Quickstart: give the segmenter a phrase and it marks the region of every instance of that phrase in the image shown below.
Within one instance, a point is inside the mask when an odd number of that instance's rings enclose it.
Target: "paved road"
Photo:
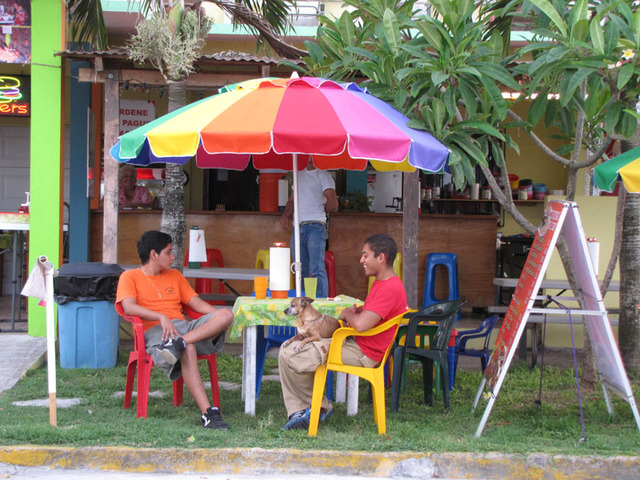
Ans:
[[[184,474],[162,473],[141,473],[119,472],[85,469],[70,470],[66,469],[53,469],[42,467],[21,467],[8,464],[0,463],[0,479],[37,480],[85,480],[89,478],[97,480],[163,480],[168,479],[177,480],[298,480],[384,480],[392,477],[375,477],[324,475],[247,475],[225,474],[206,474],[200,473]],[[438,480],[447,480],[439,478]]]

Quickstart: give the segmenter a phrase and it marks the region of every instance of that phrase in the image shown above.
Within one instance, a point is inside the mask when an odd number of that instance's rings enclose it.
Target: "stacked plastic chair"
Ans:
[[[455,320],[461,307],[467,299],[457,299],[431,305],[418,312],[413,312],[404,316],[410,320],[406,329],[405,345],[395,345],[393,352],[393,367],[391,411],[397,413],[405,368],[405,360],[410,356],[417,359],[422,363],[424,398],[426,404],[432,405],[434,362],[437,362],[441,374],[445,408],[449,408],[449,378],[448,345]],[[416,339],[422,339],[426,334],[420,332],[421,326],[435,321],[438,325],[437,331],[430,342],[429,348],[424,348],[416,343]]]

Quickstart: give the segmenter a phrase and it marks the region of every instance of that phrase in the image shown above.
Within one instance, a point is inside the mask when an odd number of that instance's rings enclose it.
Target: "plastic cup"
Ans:
[[[305,295],[310,298],[316,298],[317,284],[317,278],[311,277],[306,277],[302,280],[304,280],[304,285]]]
[[[266,294],[268,281],[268,277],[262,276],[260,277],[254,277],[254,283],[255,299],[266,299]]]

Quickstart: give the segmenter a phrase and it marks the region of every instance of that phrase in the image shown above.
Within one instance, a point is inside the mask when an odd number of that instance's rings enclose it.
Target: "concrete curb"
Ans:
[[[545,480],[637,480],[640,469],[640,457],[586,457],[534,454],[524,456],[495,454],[393,452],[380,453],[358,452],[246,449],[139,449],[123,447],[101,447],[79,448],[25,446],[0,446],[0,462],[22,466],[42,466],[56,468],[83,468],[132,472],[205,473],[256,475],[265,474],[306,474],[357,475],[374,477],[437,478]]]

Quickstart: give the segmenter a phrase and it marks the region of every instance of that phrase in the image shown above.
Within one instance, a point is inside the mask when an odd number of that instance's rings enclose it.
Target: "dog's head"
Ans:
[[[285,314],[292,316],[298,316],[309,306],[313,303],[314,299],[307,297],[296,297],[291,300],[290,304],[284,311]]]

